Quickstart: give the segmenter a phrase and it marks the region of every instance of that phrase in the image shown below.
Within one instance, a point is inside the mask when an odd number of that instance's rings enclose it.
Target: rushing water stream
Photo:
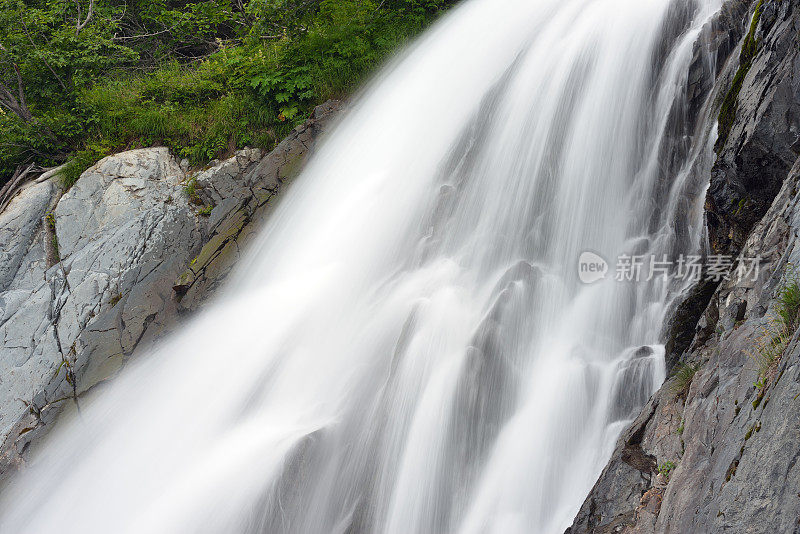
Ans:
[[[664,379],[662,328],[669,304],[682,285],[657,280],[640,284],[614,281],[616,258],[624,252],[673,256],[702,249],[702,199],[710,152],[706,126],[690,120],[685,94],[690,63],[719,0],[468,0],[388,68],[358,100],[281,203],[258,242],[218,301],[177,335],[140,361],[55,435],[3,498],[3,532],[175,533],[192,532],[339,533],[560,533],[568,526],[610,454],[616,437]],[[578,257],[591,250],[609,261],[607,279],[587,285],[578,280]]]

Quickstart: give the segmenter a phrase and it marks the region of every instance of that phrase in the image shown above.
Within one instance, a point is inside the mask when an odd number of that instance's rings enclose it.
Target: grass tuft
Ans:
[[[800,311],[800,278],[794,268],[790,266],[784,276],[784,282],[776,295],[775,314],[767,319],[767,325],[763,329],[752,350],[747,351],[750,359],[755,362],[758,372],[757,380],[754,384],[756,388],[762,391],[767,387],[776,373],[778,365],[796,330]]]
[[[108,150],[104,148],[95,146],[84,150],[78,151],[73,159],[68,162],[60,172],[60,178],[62,186],[66,190],[70,189],[78,180],[84,172],[108,154]]]
[[[673,380],[670,388],[676,397],[685,397],[688,393],[690,387],[694,377],[700,366],[698,365],[687,363],[680,363],[677,367],[673,375]]]
[[[665,477],[668,482],[672,472],[676,467],[675,463],[671,461],[668,461],[663,463],[658,466],[658,472]]]

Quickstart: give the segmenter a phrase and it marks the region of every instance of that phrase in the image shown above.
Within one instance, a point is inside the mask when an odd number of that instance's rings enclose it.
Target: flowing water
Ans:
[[[347,533],[560,533],[568,526],[610,454],[617,436],[664,379],[662,324],[681,282],[615,282],[615,260],[623,252],[672,256],[702,249],[702,203],[713,131],[693,116],[686,89],[690,63],[703,60],[704,25],[719,7],[719,0],[470,0],[450,14],[384,72],[358,100],[281,203],[258,242],[218,301],[155,351],[142,358],[70,424],[64,424],[4,497],[1,519],[5,532],[173,533],[186,532]],[[578,278],[578,257],[588,250],[609,260],[607,279],[584,285]]]

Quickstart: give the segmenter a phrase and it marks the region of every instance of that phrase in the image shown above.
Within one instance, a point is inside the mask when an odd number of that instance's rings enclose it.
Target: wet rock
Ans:
[[[613,527],[627,533],[706,532],[797,532],[800,513],[800,465],[800,414],[796,404],[800,389],[800,331],[796,330],[764,387],[756,387],[758,367],[755,357],[773,335],[771,321],[775,314],[776,293],[785,281],[788,266],[800,262],[800,247],[796,246],[800,230],[800,160],[797,161],[763,220],[758,223],[743,246],[742,257],[762,257],[758,276],[735,276],[720,285],[704,315],[698,333],[683,356],[684,361],[698,365],[685,398],[673,394],[670,380],[661,388],[618,443],[612,458],[580,511],[570,532],[604,532]],[[661,507],[652,505],[653,489],[661,487],[652,476],[639,479],[623,463],[647,471],[670,460],[676,465],[661,493]],[[634,503],[636,495],[642,498],[637,508]],[[709,333],[707,325],[717,325]]]
[[[645,407],[642,412],[618,440],[614,454],[597,481],[578,513],[571,527],[566,530],[565,534],[612,532],[619,532],[635,523],[636,511],[645,492],[651,487],[657,467],[656,459],[644,451],[641,446],[647,425],[654,415],[658,406],[658,399],[653,399]]]
[[[205,244],[173,284],[182,311],[195,310],[217,288],[229,273],[239,258],[243,248],[255,237],[272,209],[270,202],[301,169],[321,132],[329,126],[343,106],[341,101],[329,101],[315,109],[311,118],[291,132],[273,151],[263,156],[258,149],[244,150],[213,168],[198,173],[194,177],[206,204],[213,207],[210,213]]]
[[[788,266],[800,262],[800,249],[796,245],[800,230],[800,165],[796,153],[800,122],[800,2],[764,1],[755,34],[759,47],[737,97],[736,119],[714,165],[706,204],[710,243],[714,252],[761,259],[757,276],[736,274],[720,285],[700,285],[684,300],[665,329],[667,340],[667,363],[671,367],[680,361],[697,367],[685,396],[673,393],[673,379],[667,381],[617,443],[616,450],[568,532],[574,534],[588,532],[661,533],[674,532],[800,532],[800,466],[800,412],[795,408],[800,389],[800,334],[795,333],[763,387],[758,386],[758,354],[772,337],[776,293],[785,281]],[[726,90],[740,61],[735,57],[720,73]],[[677,466],[662,480],[654,476],[656,467],[669,461]],[[742,3],[730,3],[727,15],[734,22]],[[744,17],[743,28],[750,25],[749,17]]]
[[[698,328],[698,321],[706,309],[717,287],[716,283],[708,281],[701,281],[690,290],[673,312],[665,327],[665,353],[666,365],[668,375],[674,369],[683,354],[688,348],[695,336]]]

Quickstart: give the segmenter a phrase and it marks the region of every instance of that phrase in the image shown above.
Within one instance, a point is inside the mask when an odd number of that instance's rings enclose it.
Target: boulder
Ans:
[[[8,475],[9,468],[23,466],[29,446],[43,436],[65,405],[80,406],[81,397],[115,375],[134,356],[177,326],[188,313],[199,308],[230,271],[247,239],[256,233],[271,201],[303,165],[317,137],[342,105],[334,100],[316,109],[313,116],[269,153],[259,149],[242,149],[223,161],[214,161],[205,169],[190,170],[163,147],[139,149],[108,156],[83,173],[72,188],[63,193],[56,171],[20,188],[0,216],[0,448],[0,472]]]

